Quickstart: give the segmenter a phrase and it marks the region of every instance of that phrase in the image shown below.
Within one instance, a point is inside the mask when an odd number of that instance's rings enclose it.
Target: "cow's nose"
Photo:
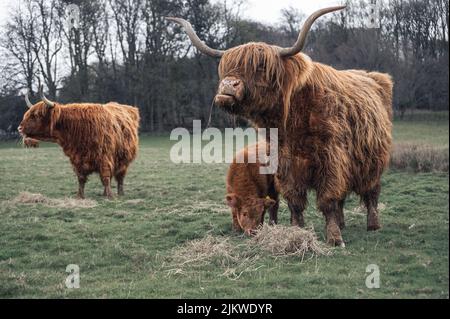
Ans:
[[[242,80],[233,77],[229,77],[222,80],[219,86],[219,94],[228,95],[233,96],[239,100],[242,99],[244,92],[244,85]]]
[[[235,88],[239,87],[241,83],[241,81],[239,80],[234,80],[229,83]]]
[[[237,88],[241,85],[242,81],[238,79],[225,79],[223,80],[222,81],[222,85],[225,87],[230,87]]]
[[[21,125],[19,125],[18,128],[18,132],[21,133],[23,129]]]

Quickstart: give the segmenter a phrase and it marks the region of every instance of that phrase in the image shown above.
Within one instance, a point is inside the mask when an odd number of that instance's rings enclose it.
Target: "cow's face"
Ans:
[[[274,46],[271,46],[264,43],[249,43],[226,51],[221,59],[219,66],[219,76],[220,80],[215,100],[215,104],[230,113],[234,114],[243,115],[248,114],[255,110],[260,111],[265,108],[271,107],[279,99],[283,78],[282,79],[284,67],[282,59]]]
[[[31,107],[24,115],[23,119],[20,124],[18,128],[19,133],[24,137],[34,138],[41,140],[52,140],[51,119],[54,109],[46,106],[43,102],[39,102]]]
[[[193,44],[200,52],[216,58],[221,58],[219,69],[220,82],[215,99],[216,105],[231,113],[244,116],[264,112],[264,108],[268,108],[282,103],[284,107],[285,118],[289,107],[289,99],[295,85],[295,81],[299,75],[300,65],[294,65],[286,67],[285,62],[302,51],[309,31],[316,19],[328,13],[344,9],[346,6],[336,6],[321,9],[313,13],[306,19],[297,39],[293,46],[284,48],[264,43],[257,43],[253,42],[226,50],[227,51],[211,48],[200,39],[189,22],[181,18],[167,17],[167,19],[176,23],[183,27]],[[285,100],[280,101],[281,94]]]
[[[227,203],[231,208],[234,214],[237,218],[239,225],[246,235],[252,235],[263,222],[264,218],[265,210],[271,207],[276,203],[273,199],[267,198],[262,198],[244,199],[235,194],[227,194],[226,199]]]

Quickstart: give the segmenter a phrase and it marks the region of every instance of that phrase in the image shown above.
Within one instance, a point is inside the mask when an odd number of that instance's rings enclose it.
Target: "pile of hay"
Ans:
[[[92,208],[97,206],[97,202],[93,200],[83,199],[66,198],[62,199],[55,199],[49,198],[41,194],[37,193],[21,192],[16,197],[9,201],[10,204],[41,204],[49,207],[64,208]]]
[[[275,225],[271,226],[265,224],[257,231],[255,235],[249,238],[245,236],[240,237],[238,244],[231,237],[207,235],[203,238],[189,241],[183,245],[172,250],[171,254],[164,263],[163,267],[168,276],[179,274],[189,274],[194,270],[203,267],[213,265],[223,270],[222,276],[235,280],[241,277],[243,273],[253,272],[267,265],[259,260],[268,256],[277,258],[284,256],[298,257],[301,263],[307,255],[309,258],[321,256],[327,256],[331,254],[331,249],[319,240],[312,229],[303,229],[296,227]]]
[[[239,248],[243,245],[233,245],[228,238],[220,236],[212,236],[208,234],[205,238],[189,241],[182,246],[174,249],[168,260],[163,264],[163,268],[168,276],[184,274],[189,274],[193,271],[206,266],[207,267],[212,264],[223,270],[221,276],[225,277],[231,280],[236,280],[240,278],[243,273],[251,272],[255,271],[261,267],[256,265],[256,261],[260,258],[256,254],[248,255],[248,252]]]
[[[208,263],[214,259],[222,260],[222,264],[225,260],[232,261],[236,260],[236,256],[234,254],[234,248],[230,243],[228,238],[222,237],[215,237],[208,234],[205,238],[189,241],[182,246],[174,250],[171,257],[173,266],[183,266],[189,264],[195,263],[196,265]]]
[[[309,229],[289,226],[277,225],[270,226],[264,223],[258,230],[254,236],[250,240],[249,247],[258,248],[269,253],[274,257],[287,256],[295,256],[300,257],[302,260],[308,252],[312,256],[327,255],[331,254],[330,248],[322,242],[319,241],[313,229]]]

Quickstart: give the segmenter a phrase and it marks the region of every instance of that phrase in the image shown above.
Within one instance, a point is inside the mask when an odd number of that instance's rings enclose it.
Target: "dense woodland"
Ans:
[[[169,0],[21,0],[19,5],[14,7],[0,31],[0,130],[13,132],[17,126],[26,108],[22,95],[29,90],[32,102],[38,101],[38,86],[43,82],[48,97],[59,102],[103,102],[114,101],[139,106],[142,118],[141,131],[162,132],[178,126],[191,127],[193,119],[200,119],[206,124],[217,83],[217,60],[202,55],[193,48],[181,28],[166,21],[163,16],[180,16],[190,21],[199,35],[209,46],[224,49],[250,41],[260,41],[287,46],[293,43],[306,15],[291,7],[282,10],[282,18],[277,25],[266,25],[244,18],[245,0]],[[317,61],[329,64],[339,69],[360,68],[389,72],[395,79],[395,110],[400,116],[409,109],[448,110],[449,62],[448,32],[449,0],[378,0],[380,9],[375,28],[368,28],[369,10],[368,1],[347,0],[347,10],[319,19],[309,35],[305,52]],[[233,125],[235,121],[214,110],[212,124],[219,127]],[[68,23],[67,8],[69,4],[77,4],[80,9],[79,23]]]

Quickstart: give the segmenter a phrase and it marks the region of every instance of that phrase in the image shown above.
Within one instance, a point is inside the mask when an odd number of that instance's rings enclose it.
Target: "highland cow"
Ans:
[[[85,103],[81,104],[61,104],[48,100],[44,95],[41,87],[40,91],[42,101],[32,105],[26,95],[25,99],[29,108],[18,128],[19,133],[25,138],[34,138],[45,141],[55,142],[61,146],[65,154],[70,160],[79,182],[78,197],[84,199],[84,189],[89,175],[95,172],[99,173],[104,189],[104,196],[112,198],[111,183],[111,177],[116,178],[119,196],[124,194],[123,183],[129,165],[135,159],[138,149],[139,112],[137,108],[116,103],[98,104]]]
[[[181,18],[168,18],[183,26],[192,42],[199,51],[214,57],[221,58],[219,66],[220,83],[215,98],[215,104],[226,111],[249,120],[255,127],[278,128],[279,136],[279,163],[277,177],[283,195],[294,214],[291,224],[300,225],[299,219],[307,204],[307,190],[315,190],[318,207],[325,217],[327,240],[330,244],[345,246],[339,225],[345,197],[353,191],[360,195],[367,208],[367,230],[376,230],[380,228],[377,205],[381,187],[380,179],[383,172],[388,165],[392,142],[392,83],[390,75],[351,70],[337,70],[329,66],[312,61],[307,55],[301,53],[309,30],[317,18],[325,14],[346,8],[340,6],[323,9],[314,13],[306,20],[295,44],[288,48],[252,42],[223,51],[210,48],[200,40],[189,23]]]
[[[261,143],[249,146],[237,153],[227,172],[226,185],[226,201],[232,212],[232,221],[233,229],[237,231],[243,231],[249,235],[258,228],[257,227],[263,223],[266,210],[269,209],[269,224],[276,224],[279,204],[279,196],[276,187],[274,174],[261,174],[260,171],[261,164],[257,157],[258,153],[258,147],[266,147],[264,143]]]
[[[31,138],[24,138],[23,142],[26,148],[38,148],[39,146],[39,140]]]

